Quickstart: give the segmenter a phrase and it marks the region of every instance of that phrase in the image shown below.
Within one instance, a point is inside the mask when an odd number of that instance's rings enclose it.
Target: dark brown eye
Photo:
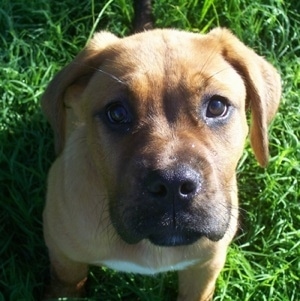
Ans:
[[[228,110],[228,103],[227,99],[221,96],[218,96],[216,95],[212,97],[211,98],[208,103],[207,107],[206,116],[210,118],[224,117],[226,114]]]
[[[107,107],[106,112],[107,117],[109,122],[113,124],[127,124],[131,122],[130,114],[129,113],[125,106],[121,103],[117,102],[112,104],[111,104]]]

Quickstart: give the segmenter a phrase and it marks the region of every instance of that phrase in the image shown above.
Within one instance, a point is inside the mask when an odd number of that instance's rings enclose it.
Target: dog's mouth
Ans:
[[[162,246],[166,247],[171,246],[178,246],[189,245],[194,243],[202,236],[196,235],[185,235],[180,233],[176,233],[165,236],[160,233],[158,234],[154,234],[149,236],[148,238],[151,243],[158,246]]]
[[[199,233],[191,232],[187,233],[176,231],[171,231],[173,232],[161,233],[162,232],[152,234],[148,236],[148,240],[153,244],[159,246],[167,247],[178,246],[189,245],[194,243],[202,237],[203,235]]]
[[[217,241],[223,238],[228,228],[230,217],[230,206],[224,192],[220,190],[212,188],[205,184],[201,174],[190,167],[185,165],[172,167],[166,170],[158,170],[149,172],[132,187],[138,187],[138,190],[133,191],[127,188],[121,193],[113,198],[115,201],[110,202],[110,211],[112,223],[120,237],[126,242],[130,244],[136,244],[143,240],[148,240],[153,244],[159,246],[176,246],[191,245],[203,237],[205,237],[212,241]]]
[[[201,232],[195,231],[188,229],[180,231],[176,230],[163,232],[164,231],[153,233],[146,238],[155,245],[160,246],[168,247],[177,246],[190,245],[196,242],[203,237],[205,237],[212,241],[218,241],[224,237],[225,232],[213,231]]]
[[[176,220],[173,214],[164,212],[163,214],[156,209],[151,208],[147,210],[141,208],[134,213],[132,210],[125,211],[130,212],[128,216],[124,212],[120,215],[112,214],[113,225],[122,240],[129,244],[136,244],[143,240],[148,240],[155,245],[165,247],[170,247],[190,245],[205,237],[212,241],[217,241],[223,238],[228,228],[230,212],[225,212],[222,218],[218,216],[212,211],[209,213],[205,213],[194,210],[191,212],[182,211],[177,213]]]

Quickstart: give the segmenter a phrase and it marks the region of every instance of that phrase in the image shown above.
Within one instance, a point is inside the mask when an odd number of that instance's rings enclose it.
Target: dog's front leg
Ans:
[[[85,294],[85,283],[87,278],[88,268],[86,264],[75,262],[69,259],[61,254],[50,252],[51,267],[50,284],[46,290],[45,298],[70,297],[83,297]]]
[[[215,283],[220,272],[224,265],[225,257],[216,260],[212,260],[203,264],[194,266],[189,268],[185,270],[179,271],[178,275],[179,279],[179,291],[177,301],[207,301],[212,300],[213,295],[215,287]]]

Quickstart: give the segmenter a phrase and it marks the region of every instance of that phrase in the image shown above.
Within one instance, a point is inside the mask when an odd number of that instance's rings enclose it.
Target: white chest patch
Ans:
[[[155,267],[151,266],[145,266],[137,264],[132,262],[113,260],[104,260],[106,261],[99,262],[96,264],[100,264],[115,270],[125,272],[142,274],[151,275],[163,272],[181,270],[186,268],[198,262],[196,261],[198,260],[193,260],[181,262],[174,265],[166,266]]]

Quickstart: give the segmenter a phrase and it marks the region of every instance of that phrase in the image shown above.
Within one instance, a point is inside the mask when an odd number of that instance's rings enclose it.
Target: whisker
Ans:
[[[116,76],[99,68],[93,67],[89,65],[80,63],[75,61],[73,61],[72,64],[76,64],[81,66],[86,67],[92,70],[94,70],[108,76],[109,77],[119,83],[123,85],[126,85],[126,83]]]

